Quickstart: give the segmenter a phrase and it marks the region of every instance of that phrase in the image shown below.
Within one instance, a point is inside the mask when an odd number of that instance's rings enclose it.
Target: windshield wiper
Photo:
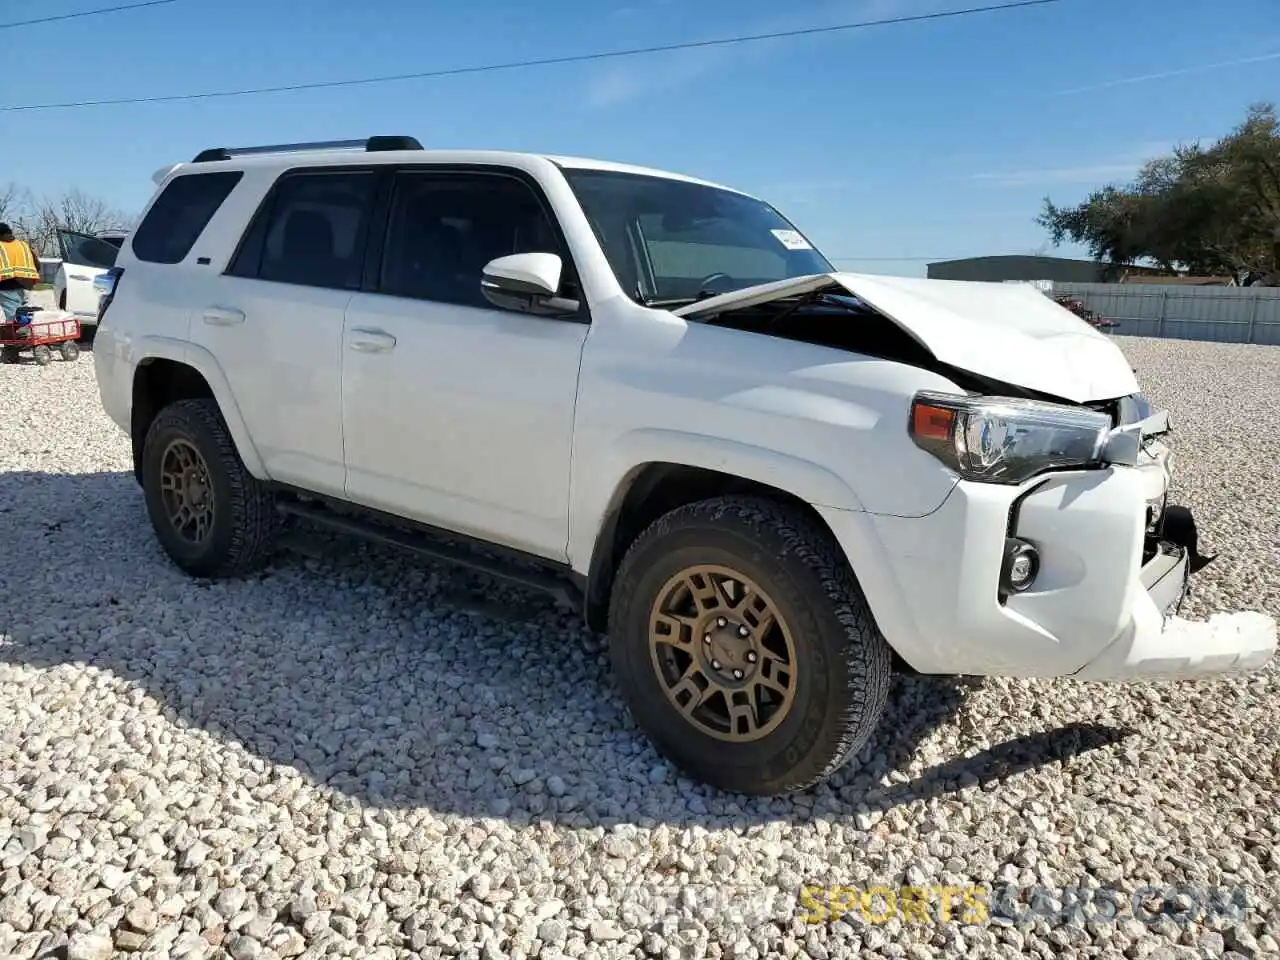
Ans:
[[[857,307],[849,302],[849,297],[824,291],[810,293],[783,298],[773,301],[769,301],[768,305],[775,305],[781,308],[781,312],[771,319],[771,323],[775,323],[803,307],[825,302],[855,312],[859,312]],[[667,308],[680,307],[703,301],[723,294],[702,293],[694,297],[672,298],[648,298],[638,292],[633,297],[644,306],[654,308]]]
[[[860,312],[856,307],[847,302],[848,298],[841,295],[819,290],[793,298],[786,298],[775,302],[783,308],[767,320],[768,329],[775,329],[785,319],[804,307],[812,306],[821,303],[825,303],[840,307],[851,312]]]
[[[666,308],[686,306],[705,298],[699,297],[673,298],[668,299],[656,298],[651,298],[640,296],[639,301],[643,306],[653,308]]]

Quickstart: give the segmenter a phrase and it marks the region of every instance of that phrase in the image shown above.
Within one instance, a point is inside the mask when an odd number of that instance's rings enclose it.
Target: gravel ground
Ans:
[[[0,366],[0,956],[103,957],[662,957],[1259,957],[1280,955],[1280,678],[1274,665],[1251,677],[1162,686],[1092,686],[1061,682],[897,682],[882,733],[831,783],[784,801],[743,802],[686,782],[661,762],[620,709],[599,643],[554,605],[377,549],[314,540],[310,557],[287,553],[261,578],[217,586],[185,580],[159,554],[130,474],[127,442],[100,412],[89,353],[74,364]],[[1273,415],[1280,349],[1120,339],[1153,397],[1171,407],[1178,431],[1181,495],[1204,519],[1204,553],[1223,553],[1201,576],[1185,614],[1249,608],[1280,616],[1280,436]],[[957,902],[945,917],[933,892],[927,920],[857,896],[866,887],[992,887],[1045,888],[1033,911],[1009,902],[1004,923]],[[822,923],[805,922],[815,902],[836,911]],[[1068,887],[1095,891],[1081,914]],[[802,885],[849,888],[800,899]],[[1167,915],[1152,914],[1171,886]]]

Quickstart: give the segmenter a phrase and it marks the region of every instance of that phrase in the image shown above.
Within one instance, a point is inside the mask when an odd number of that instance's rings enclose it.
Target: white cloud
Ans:
[[[1131,179],[1147,161],[1171,152],[1175,144],[1165,141],[1142,144],[1104,159],[1094,159],[1086,162],[1039,168],[978,173],[970,176],[969,180],[1004,187],[1018,187],[1064,185],[1098,185]]]
[[[1140,167],[1139,163],[1113,163],[976,174],[970,178],[976,181],[984,181],[1008,187],[1059,184],[1087,184],[1132,176]]]
[[[731,65],[736,67],[765,58],[790,38],[777,38],[728,45],[712,46],[641,55],[616,61],[588,83],[587,102],[594,107],[613,106],[642,96],[676,88]],[[784,16],[745,22],[726,20],[723,29],[694,41],[711,41],[732,36],[756,35],[921,14],[949,9],[941,0],[831,0],[802,17]],[[841,31],[830,34],[809,36],[810,41],[822,36],[846,40],[858,31]],[[631,14],[638,9],[623,7]]]
[[[676,0],[650,0],[650,2],[644,2],[621,6],[610,11],[608,15],[618,18],[628,18],[648,14],[660,8],[670,6]]]
[[[776,205],[799,206],[822,202],[830,202],[833,196],[845,193],[857,183],[846,179],[816,179],[810,180],[800,180],[779,182],[764,185],[752,191],[757,195]]]
[[[1055,95],[1071,95],[1186,75],[1212,71],[1280,59],[1280,51],[1267,54],[1224,61],[1168,71],[1125,77],[1065,90],[1059,91]]]

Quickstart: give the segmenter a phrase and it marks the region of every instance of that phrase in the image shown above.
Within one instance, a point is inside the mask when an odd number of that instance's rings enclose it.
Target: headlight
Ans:
[[[1081,408],[1002,397],[974,397],[935,393],[919,393],[914,399],[909,427],[913,441],[967,480],[1016,485],[1038,474],[1057,469],[1101,466],[1113,426],[1108,415]]]

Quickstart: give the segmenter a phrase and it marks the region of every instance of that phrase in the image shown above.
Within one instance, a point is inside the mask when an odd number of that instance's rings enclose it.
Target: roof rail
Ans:
[[[197,154],[192,162],[199,163],[227,160],[237,156],[260,154],[298,152],[304,151],[359,148],[367,152],[379,152],[401,150],[423,150],[421,143],[415,137],[400,135],[377,135],[364,139],[304,142],[232,148],[223,147],[206,149]]]

